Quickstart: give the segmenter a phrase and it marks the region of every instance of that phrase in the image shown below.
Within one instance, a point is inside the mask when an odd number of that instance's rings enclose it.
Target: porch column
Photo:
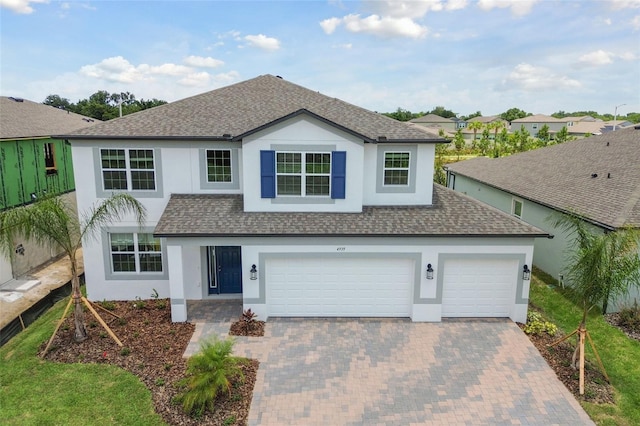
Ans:
[[[169,288],[171,308],[171,316],[173,322],[185,322],[187,319],[187,307],[185,298],[184,283],[183,268],[182,247],[169,245],[167,249],[169,276]]]

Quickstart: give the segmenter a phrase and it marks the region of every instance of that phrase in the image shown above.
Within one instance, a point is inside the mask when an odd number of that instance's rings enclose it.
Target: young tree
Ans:
[[[566,142],[569,138],[567,126],[563,126],[561,130],[556,133],[555,138],[555,142],[558,144]]]
[[[507,127],[503,127],[499,134],[496,135],[495,143],[494,147],[495,147],[494,157],[497,158],[501,155],[501,152],[506,152],[510,136],[506,128]]]
[[[574,243],[569,247],[576,248],[570,255],[568,269],[568,275],[570,279],[573,299],[582,310],[582,318],[578,328],[575,333],[580,333],[580,340],[572,359],[573,367],[577,368],[577,358],[580,356],[581,386],[583,382],[584,337],[587,333],[586,322],[589,311],[595,307],[601,306],[605,314],[609,298],[627,294],[632,285],[640,286],[640,257],[638,253],[640,237],[638,230],[627,228],[601,234],[591,232],[583,220],[574,215],[563,215],[552,219],[553,224],[568,233]]]
[[[30,239],[43,246],[56,247],[61,249],[69,259],[71,267],[72,297],[74,301],[74,320],[75,328],[74,339],[78,342],[88,339],[87,331],[85,327],[76,254],[84,239],[92,238],[99,232],[101,228],[129,214],[133,215],[137,223],[143,225],[147,211],[136,199],[127,194],[120,193],[114,195],[98,204],[91,209],[80,219],[66,203],[60,197],[52,195],[44,196],[31,205],[15,208],[0,212],[0,248],[9,256],[13,255],[14,242],[18,237]]]
[[[473,131],[473,134],[472,149],[475,149],[477,137],[477,132],[482,129],[483,129],[484,126],[482,122],[478,121],[473,121],[468,123],[467,128]]]
[[[540,129],[538,132],[537,137],[540,141],[542,146],[547,146],[550,140],[550,136],[548,124],[544,124]]]
[[[482,135],[480,140],[478,144],[478,147],[482,156],[486,155],[488,151],[490,143],[490,132],[489,128],[485,127],[482,132]]]
[[[463,150],[465,146],[465,141],[462,134],[461,129],[458,129],[456,132],[453,140],[455,149],[457,153],[457,157],[458,161],[460,159],[460,155]]]

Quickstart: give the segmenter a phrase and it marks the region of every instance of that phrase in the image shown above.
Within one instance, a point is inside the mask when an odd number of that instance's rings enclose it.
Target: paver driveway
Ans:
[[[249,417],[249,425],[338,425],[481,424],[572,425],[593,424],[577,402],[561,383],[517,325],[507,320],[458,320],[439,323],[415,323],[400,319],[277,319],[268,320],[265,336],[260,338],[238,338],[234,350],[236,354],[258,359],[260,364]],[[194,338],[200,339],[212,334],[226,334],[229,324],[199,323]],[[189,351],[197,348],[194,342]]]

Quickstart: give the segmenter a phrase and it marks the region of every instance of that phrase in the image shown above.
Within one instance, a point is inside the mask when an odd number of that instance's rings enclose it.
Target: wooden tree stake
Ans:
[[[49,349],[56,335],[66,316],[70,308],[73,301],[73,297],[70,297],[69,301],[59,321],[43,352],[41,355],[41,358],[44,358],[48,352]]]
[[[82,295],[81,299],[94,316],[102,326],[113,339],[121,348],[123,345],[121,342],[113,332],[103,320],[91,305],[91,303],[83,296]]]
[[[585,338],[586,330],[581,326],[579,330],[580,344],[579,342],[580,348],[580,361],[579,368],[580,366],[579,385],[579,391],[580,395],[584,395],[584,384],[585,374],[584,370],[585,362],[585,356],[584,352],[585,348]]]

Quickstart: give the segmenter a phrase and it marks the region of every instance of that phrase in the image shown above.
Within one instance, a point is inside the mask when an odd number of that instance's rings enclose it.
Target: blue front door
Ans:
[[[209,294],[219,294],[242,293],[242,273],[241,250],[241,246],[217,246],[212,250],[215,256],[209,256],[210,260],[210,277]]]

